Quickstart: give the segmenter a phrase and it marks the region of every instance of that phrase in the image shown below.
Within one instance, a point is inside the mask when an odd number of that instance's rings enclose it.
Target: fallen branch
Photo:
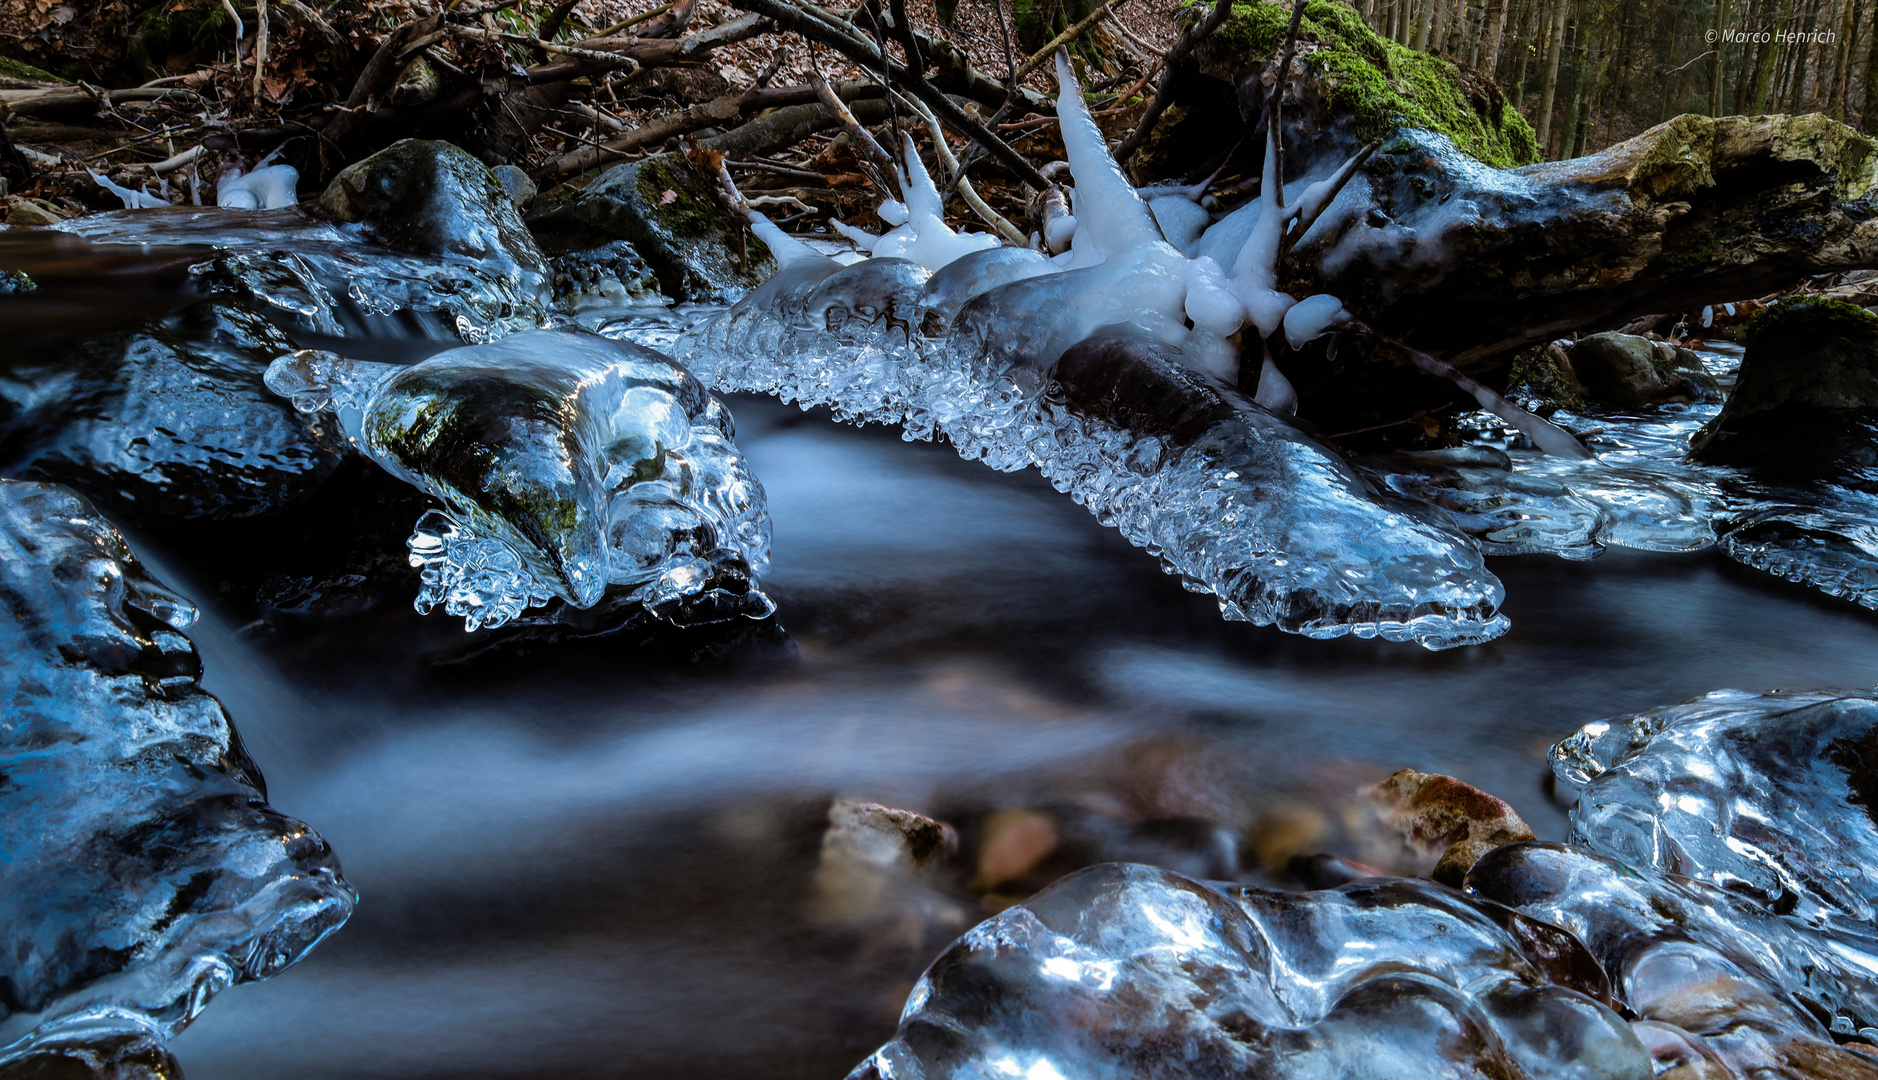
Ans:
[[[811,85],[820,101],[834,113],[859,155],[875,174],[873,178],[876,187],[891,198],[903,199],[893,160],[865,126],[861,124],[824,79],[818,74],[811,78]]]
[[[700,58],[718,48],[753,38],[774,29],[772,21],[765,17],[753,15],[679,38],[647,40],[635,37],[615,38],[598,37],[585,40],[578,47],[589,51],[633,60],[642,67],[668,66]],[[565,81],[618,65],[591,62],[581,58],[571,58],[527,69],[527,77],[531,84]]]
[[[339,141],[361,125],[375,108],[377,96],[389,87],[397,72],[397,59],[405,43],[415,38],[435,32],[442,25],[442,14],[437,14],[418,20],[401,24],[383,39],[355,81],[344,105],[320,133],[321,146],[337,150]]]
[[[571,175],[599,165],[610,159],[621,159],[632,151],[658,145],[673,137],[734,120],[746,113],[816,101],[818,97],[815,88],[806,86],[763,88],[723,96],[657,117],[606,142],[576,150],[550,160],[531,173],[538,178],[556,178]],[[843,97],[852,98],[880,94],[880,88],[870,83],[852,82],[842,84],[838,91]]]
[[[1198,44],[1223,24],[1230,12],[1232,0],[1216,0],[1215,6],[1205,19],[1185,32],[1164,54],[1164,65],[1171,76],[1164,77],[1142,120],[1114,151],[1116,161],[1123,164],[1146,142],[1158,120],[1172,102],[1174,80],[1170,74],[1191,52]]]

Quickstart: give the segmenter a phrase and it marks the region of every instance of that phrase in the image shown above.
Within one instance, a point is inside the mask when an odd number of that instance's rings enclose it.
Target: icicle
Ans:
[[[1075,180],[1075,208],[1078,224],[1075,239],[1078,266],[1092,265],[1133,247],[1163,239],[1153,214],[1111,156],[1101,132],[1083,100],[1081,89],[1069,64],[1066,53],[1059,51],[1055,60],[1059,84],[1058,116],[1071,173]]]
[[[120,199],[126,209],[139,208],[153,208],[167,206],[168,202],[146,192],[133,190],[119,186],[97,172],[87,169],[88,173],[97,184]]]

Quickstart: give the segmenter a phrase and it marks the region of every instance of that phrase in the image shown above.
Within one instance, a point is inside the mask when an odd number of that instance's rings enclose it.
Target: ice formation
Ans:
[[[119,198],[125,209],[139,209],[161,207],[166,207],[170,205],[166,199],[148,192],[126,188],[91,170],[87,170],[95,183],[102,188]]]
[[[964,454],[1006,471],[1033,465],[1131,540],[1157,554],[1191,589],[1215,593],[1224,615],[1318,637],[1358,634],[1446,647],[1488,640],[1505,631],[1500,584],[1484,569],[1478,549],[1441,514],[1378,494],[1333,451],[1231,388],[1238,360],[1227,338],[1245,318],[1245,299],[1213,260],[1190,260],[1163,239],[1151,211],[1109,155],[1065,65],[1059,64],[1064,135],[1076,181],[1070,250],[1056,259],[1003,249],[964,252],[912,238],[902,247],[929,262],[880,256],[845,267],[787,240],[777,254],[782,270],[738,305],[681,338],[674,350],[691,369],[723,389],[766,391],[805,404],[828,404],[841,418],[901,423],[910,438],[946,437]],[[775,229],[753,212],[752,223],[767,240]],[[923,219],[909,210],[915,233]]]
[[[0,824],[0,933],[9,944],[0,965],[0,1071],[12,1075],[69,1075],[34,1063],[81,1045],[108,1059],[125,1050],[161,1059],[157,1044],[182,1029],[223,987],[279,973],[346,920],[356,900],[327,844],[307,826],[267,805],[262,782],[222,706],[199,688],[200,660],[183,630],[195,619],[195,608],[148,576],[115,530],[84,500],[56,485],[0,481],[0,570],[10,615],[0,627]]]
[[[956,233],[945,224],[942,198],[917,153],[910,135],[904,135],[903,157],[898,176],[907,201],[882,208],[882,219],[896,226],[877,238],[862,231],[844,227],[843,234],[876,258],[907,258],[933,272],[966,254],[1000,246],[997,238],[984,233]]]
[[[575,608],[592,608],[610,588],[620,599],[676,619],[770,614],[774,607],[754,583],[769,561],[769,527],[762,489],[734,444],[731,414],[683,368],[650,349],[575,333],[529,330],[490,344],[449,350],[411,367],[350,361],[329,353],[305,351],[275,361],[266,384],[304,412],[332,412],[350,443],[395,476],[442,500],[449,509],[424,515],[409,543],[412,563],[423,571],[418,611],[440,604],[470,629],[498,626],[556,598]]]
[[[1878,934],[1874,934],[1878,695],[1862,692],[1720,692],[1677,706],[1591,724],[1553,750],[1559,780],[1581,786],[1570,846],[1526,840],[1487,851],[1457,891],[1420,879],[1366,878],[1330,891],[1286,892],[1195,882],[1163,869],[1110,863],[1075,874],[967,933],[930,968],[910,996],[895,1037],[854,1071],[853,1080],[930,1080],[1005,1076],[1536,1077],[1878,1077]]]
[[[931,966],[910,995],[896,1036],[853,1072],[849,1080],[960,1080],[986,1078],[1156,1077],[1389,1078],[1516,1076],[1645,1080],[1652,1076],[1650,1053],[1609,1002],[1609,989],[1576,944],[1531,920],[1424,880],[1370,879],[1332,890],[1300,893],[1205,885],[1159,868],[1108,863],[1076,873],[973,929]]]
[[[245,175],[239,168],[232,169],[218,180],[216,192],[217,205],[224,208],[272,210],[295,206],[298,202],[297,189],[299,174],[291,165],[261,165]]]

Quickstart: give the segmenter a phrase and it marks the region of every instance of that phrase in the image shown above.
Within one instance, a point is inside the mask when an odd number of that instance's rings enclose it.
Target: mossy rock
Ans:
[[[18,60],[0,56],[0,79],[19,80],[31,82],[54,83],[63,83],[67,81],[49,72]]]
[[[735,300],[776,272],[775,260],[746,224],[718,201],[710,185],[696,174],[680,154],[661,154],[610,168],[580,190],[539,200],[528,218],[551,252],[581,251],[624,239],[649,264],[665,294],[679,301]]]
[[[1468,74],[1449,60],[1416,51],[1376,34],[1353,7],[1333,0],[1309,0],[1300,24],[1299,62],[1315,77],[1314,93],[1322,99],[1319,115],[1293,118],[1322,130],[1341,123],[1359,140],[1383,139],[1405,126],[1441,133],[1467,154],[1493,167],[1510,168],[1540,161],[1542,155],[1532,128],[1490,80]],[[1202,74],[1240,86],[1241,106],[1252,126],[1265,97],[1260,74],[1282,47],[1292,5],[1271,0],[1234,4],[1229,18],[1195,53]]]
[[[1878,315],[1848,303],[1813,296],[1783,300],[1758,313],[1746,327],[1747,346],[1736,385],[1721,413],[1693,437],[1692,454],[1708,463],[1770,468],[1795,475],[1816,475],[1846,466],[1870,464],[1878,455],[1869,435],[1878,416]]]

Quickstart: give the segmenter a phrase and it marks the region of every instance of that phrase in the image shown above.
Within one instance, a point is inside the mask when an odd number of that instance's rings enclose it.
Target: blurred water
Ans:
[[[694,665],[637,664],[622,640],[617,664],[549,665],[496,678],[470,670],[419,671],[390,634],[369,665],[260,649],[211,616],[194,630],[210,687],[230,706],[281,810],[312,822],[333,844],[363,898],[355,919],[302,965],[267,983],[229,991],[173,1045],[191,1078],[839,1077],[889,1035],[907,989],[935,951],[925,939],[881,940],[816,928],[803,915],[827,798],[839,792],[935,813],[1070,799],[1188,809],[1227,801],[1252,817],[1323,803],[1401,766],[1452,774],[1509,799],[1544,838],[1562,838],[1565,818],[1543,791],[1546,747],[1587,720],[1717,689],[1870,685],[1878,676],[1878,627],[1867,614],[1728,563],[1722,556],[1611,552],[1588,564],[1532,555],[1495,560],[1515,626],[1498,642],[1442,654],[1374,641],[1318,642],[1231,623],[1033,473],[1001,474],[879,428],[846,428],[761,399],[733,398],[741,444],[769,491],[776,532],[770,590],[789,641],[752,641]],[[186,593],[209,595],[173,557],[166,569]]]

